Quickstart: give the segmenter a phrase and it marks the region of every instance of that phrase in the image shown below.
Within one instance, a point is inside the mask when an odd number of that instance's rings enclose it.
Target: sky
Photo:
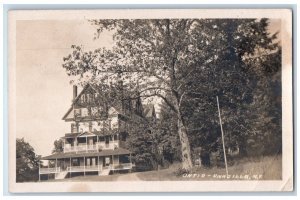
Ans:
[[[33,146],[37,154],[44,156],[50,154],[53,147],[53,142],[63,136],[65,133],[70,132],[70,124],[60,120],[70,107],[72,98],[72,86],[69,82],[70,80],[62,66],[64,56],[71,52],[71,44],[83,45],[85,50],[94,49],[100,46],[110,47],[113,41],[109,34],[102,36],[98,39],[94,40],[95,27],[86,21],[68,21],[64,20],[50,21],[17,21],[17,28],[17,89],[16,93],[17,97],[17,104],[16,108],[17,116],[17,138],[23,138]]]
[[[72,95],[72,86],[69,82],[70,80],[62,66],[63,61],[63,57],[68,55],[71,51],[71,45],[82,45],[85,50],[92,50],[104,46],[109,48],[114,44],[110,33],[101,35],[98,39],[94,40],[95,27],[85,20],[62,20],[46,21],[47,20],[38,21],[22,20],[17,22],[17,36],[16,40],[17,52],[17,80],[16,87],[17,103],[16,107],[17,125],[17,138],[23,138],[32,145],[38,155],[45,156],[51,154],[53,147],[53,142],[61,137],[66,133],[70,132],[70,124],[63,121],[62,118],[71,105]],[[270,28],[270,32],[274,32],[278,31],[279,21],[272,21]]]

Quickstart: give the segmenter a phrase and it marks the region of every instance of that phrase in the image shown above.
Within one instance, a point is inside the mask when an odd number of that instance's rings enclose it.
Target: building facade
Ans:
[[[65,122],[70,124],[70,131],[61,138],[63,142],[63,151],[41,158],[49,162],[47,167],[40,167],[39,171],[40,179],[50,174],[56,179],[64,179],[75,175],[98,174],[99,176],[111,174],[115,172],[130,172],[134,166],[131,159],[131,152],[124,147],[128,136],[130,138],[130,130],[133,126],[133,122],[141,124],[147,121],[140,98],[126,98],[122,91],[118,91],[115,96],[110,93],[110,97],[108,99],[108,93],[105,93],[103,89],[95,85],[87,84],[77,96],[77,86],[73,86],[73,99],[71,107],[63,117]],[[146,113],[147,118],[150,116]],[[151,114],[154,112],[151,109]]]

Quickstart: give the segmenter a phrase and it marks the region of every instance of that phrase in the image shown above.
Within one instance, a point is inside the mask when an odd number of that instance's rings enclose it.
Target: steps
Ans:
[[[55,179],[64,179],[68,173],[68,171],[62,171],[60,172],[55,174]]]
[[[110,169],[103,169],[101,172],[100,171],[98,175],[101,176],[105,176],[109,175],[110,171]]]

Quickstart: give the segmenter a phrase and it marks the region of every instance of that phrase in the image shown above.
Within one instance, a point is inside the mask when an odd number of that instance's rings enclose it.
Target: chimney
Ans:
[[[77,96],[77,86],[75,85],[73,85],[73,101]]]

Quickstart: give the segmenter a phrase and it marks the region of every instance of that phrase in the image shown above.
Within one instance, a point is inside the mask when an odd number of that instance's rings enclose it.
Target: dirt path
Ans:
[[[130,173],[126,174],[123,174],[118,177],[117,181],[139,181],[140,179],[137,175],[137,173]]]

